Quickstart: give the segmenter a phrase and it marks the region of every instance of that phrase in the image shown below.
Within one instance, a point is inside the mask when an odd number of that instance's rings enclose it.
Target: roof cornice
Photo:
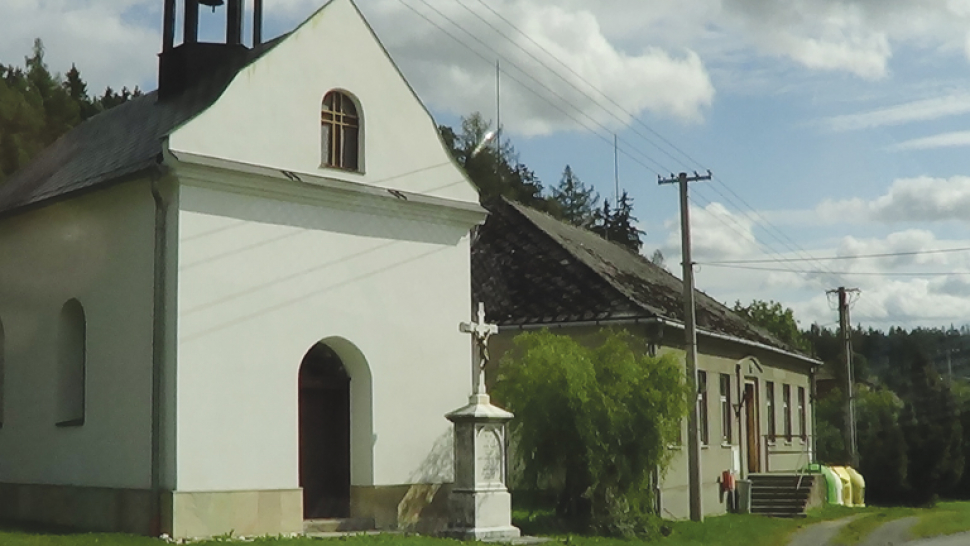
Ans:
[[[469,227],[482,223],[488,212],[477,204],[327,177],[261,166],[179,151],[166,151],[165,163],[171,167],[181,183],[197,187],[221,190],[240,194],[305,204],[313,204],[380,215],[391,215],[426,222],[432,218],[442,222]]]

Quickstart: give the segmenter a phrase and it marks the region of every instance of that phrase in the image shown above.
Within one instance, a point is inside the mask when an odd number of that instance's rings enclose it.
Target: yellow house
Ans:
[[[498,363],[511,346],[514,336],[524,331],[546,328],[594,344],[602,327],[624,328],[643,341],[645,349],[654,354],[674,354],[684,360],[682,281],[644,258],[587,230],[568,225],[545,214],[503,199],[486,204],[490,214],[472,244],[473,298],[485,303],[488,321],[499,325],[499,333],[493,340],[491,362]],[[771,473],[793,473],[813,460],[812,379],[821,362],[798,352],[699,290],[695,295],[698,332],[698,392],[703,510],[709,516],[727,511],[727,496],[722,493],[721,476],[725,470],[742,477]],[[656,491],[662,516],[685,519],[689,514],[687,454],[682,444],[669,446],[678,452]],[[752,507],[756,511],[782,514],[778,503]],[[680,436],[686,439],[686,421]]]

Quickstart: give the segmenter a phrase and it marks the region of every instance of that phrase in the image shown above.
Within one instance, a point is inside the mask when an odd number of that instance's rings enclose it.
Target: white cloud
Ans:
[[[933,136],[907,140],[891,147],[890,149],[897,151],[920,150],[953,147],[963,147],[970,146],[970,131],[958,131],[935,135]]]
[[[823,261],[822,267],[838,273],[838,281],[845,285],[861,289],[858,302],[853,308],[853,323],[870,323],[881,328],[889,323],[907,326],[936,326],[965,323],[970,312],[970,258],[970,252],[926,253],[927,250],[970,247],[970,241],[955,239],[939,239],[929,230],[903,230],[878,238],[844,237],[835,250],[835,255],[845,257],[909,253],[904,255]],[[799,304],[795,309],[819,317],[825,317],[824,299],[817,296]]]
[[[691,206],[691,226],[692,252],[694,261],[716,261],[749,257],[759,252],[759,245],[753,231],[755,224],[750,217],[733,213],[720,203],[712,202],[703,208]],[[671,219],[666,224],[668,236],[664,251],[664,255],[681,255],[679,219]]]
[[[548,134],[557,130],[614,128],[630,122],[629,112],[637,116],[646,111],[690,121],[699,121],[714,98],[714,88],[699,55],[683,48],[673,52],[645,44],[636,54],[619,50],[603,32],[595,15],[587,10],[537,2],[503,0],[489,5],[530,37],[524,37],[484,7],[473,2],[407,2],[412,9],[395,0],[381,0],[369,13],[372,23],[421,96],[439,108],[461,115],[477,110],[488,114],[495,111],[495,58],[503,58],[502,115],[504,127],[526,135]],[[461,42],[454,40],[415,11],[446,30]]]
[[[968,15],[965,3],[947,0],[928,0],[917,2],[905,0],[732,0],[723,0],[725,14],[733,17],[733,22],[746,32],[747,38],[764,54],[786,57],[808,68],[847,72],[866,79],[877,79],[888,75],[894,45],[907,43],[927,50],[962,51],[965,47]]]
[[[929,229],[907,229],[890,232],[878,237],[844,236],[836,240],[800,244],[812,250],[765,254],[766,245],[756,239],[757,225],[749,216],[733,214],[717,202],[702,208],[692,207],[695,260],[701,262],[696,271],[696,286],[720,301],[731,304],[735,301],[774,300],[792,308],[802,328],[814,323],[833,325],[838,316],[826,292],[840,285],[862,290],[852,308],[853,323],[883,328],[893,325],[908,327],[964,324],[970,314],[970,251],[928,253],[927,250],[970,248],[970,240],[939,237]],[[666,223],[667,239],[665,254],[675,257],[679,252],[679,221],[672,219]],[[767,263],[739,264],[723,267],[704,262],[739,260],[771,260]],[[897,254],[888,256],[868,257],[875,254]],[[804,261],[810,255],[817,259]]]
[[[912,229],[891,233],[882,239],[862,239],[851,236],[845,236],[838,246],[836,255],[843,258],[881,254],[897,254],[893,256],[888,256],[855,260],[841,260],[842,267],[854,268],[859,263],[863,270],[870,271],[881,269],[886,271],[895,270],[903,266],[924,265],[945,266],[954,264],[954,256],[946,253],[937,253],[917,254],[924,251],[945,248],[953,248],[947,242],[938,240],[933,232],[923,229]],[[959,262],[966,263],[965,259]]]
[[[894,182],[887,193],[872,200],[867,201],[857,198],[846,200],[824,200],[816,209],[821,219],[831,222],[837,222],[849,219],[856,221],[872,220],[886,223],[909,222],[935,222],[945,220],[956,220],[970,223],[970,176],[955,176],[950,178],[936,178],[926,177],[899,179]]]
[[[89,86],[89,94],[99,94],[109,85],[117,89],[121,87],[150,84],[155,78],[155,55],[160,47],[160,32],[155,17],[146,22],[144,15],[157,13],[161,3],[151,0],[1,0],[0,5],[0,61],[22,66],[23,57],[29,55],[34,38],[41,38],[45,44],[47,62],[53,72],[66,73],[75,62]]]
[[[536,0],[506,0],[488,3],[556,57],[562,65],[476,3],[438,0],[407,2],[483,55],[488,62],[471,53],[396,0],[361,0],[361,8],[422,98],[438,109],[464,115],[476,110],[489,113],[495,111],[494,58],[505,57],[503,91],[503,123],[507,129],[525,134],[542,134],[579,127],[570,117],[591,128],[620,126],[630,121],[630,116],[649,112],[692,122],[700,121],[713,100],[714,89],[700,56],[683,46],[664,49],[643,41],[635,51],[620,50],[606,36],[592,12],[580,6],[571,8]],[[34,37],[46,40],[48,65],[56,72],[66,72],[75,61],[94,94],[108,85],[154,87],[157,53],[160,47],[160,3],[155,0],[0,0],[0,60],[16,63],[29,52]],[[268,26],[288,30],[321,6],[325,0],[279,0],[266,8]],[[203,12],[203,39],[219,38],[218,25]],[[525,48],[566,79],[556,77],[519,48]],[[461,29],[466,29],[498,52],[493,53]],[[590,89],[588,83],[603,91],[618,107]],[[459,29],[432,10],[428,4],[459,25]],[[480,20],[479,15],[501,31],[501,35]],[[536,96],[533,91],[557,104],[558,109]],[[578,86],[596,99],[592,100],[571,86]]]
[[[933,120],[956,115],[970,113],[970,93],[960,93],[953,95],[920,100],[885,108],[862,113],[835,116],[824,120],[824,125],[833,131],[845,131],[867,129],[876,127],[898,125],[914,122]]]
[[[892,54],[888,31],[867,18],[866,11],[853,2],[837,2],[826,0],[796,0],[785,2],[770,0],[724,0],[725,9],[729,14],[734,15],[756,44],[767,54],[787,57],[811,69],[846,71],[867,79],[881,78],[886,74],[888,62]]]
[[[814,262],[782,263],[755,266],[770,268],[774,267],[816,271],[823,270],[830,273],[788,273],[714,269],[698,274],[700,287],[713,287],[714,296],[724,297],[729,293],[731,300],[773,299],[793,308],[803,327],[814,322],[825,324],[833,323],[837,315],[826,291],[841,286],[861,289],[852,309],[853,323],[883,327],[893,324],[907,327],[964,324],[970,311],[970,252],[924,254],[835,260],[823,259]],[[970,240],[940,240],[931,232],[923,230],[907,230],[889,234],[885,237],[862,239],[847,236],[834,248],[812,251],[815,256],[858,256],[875,254],[909,252],[942,248],[969,248]],[[773,283],[768,275],[785,275],[777,278],[780,282]]]

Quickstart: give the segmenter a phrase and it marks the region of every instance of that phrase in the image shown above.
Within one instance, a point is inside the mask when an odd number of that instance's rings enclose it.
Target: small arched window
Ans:
[[[75,299],[70,299],[62,308],[59,319],[57,347],[57,395],[55,413],[57,427],[82,426],[85,418],[86,346],[86,323],[84,311],[80,303]]]
[[[324,97],[321,116],[321,130],[322,162],[324,166],[356,171],[359,171],[360,131],[360,119],[357,107],[353,99],[344,93],[337,91],[330,91]]]

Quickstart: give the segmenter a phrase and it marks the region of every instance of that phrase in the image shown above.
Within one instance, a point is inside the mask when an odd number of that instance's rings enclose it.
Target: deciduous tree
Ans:
[[[809,341],[799,328],[792,309],[784,307],[780,303],[773,301],[754,300],[748,305],[742,305],[739,301],[735,303],[734,310],[752,323],[766,330],[780,340],[794,348],[807,353],[811,348]]]

